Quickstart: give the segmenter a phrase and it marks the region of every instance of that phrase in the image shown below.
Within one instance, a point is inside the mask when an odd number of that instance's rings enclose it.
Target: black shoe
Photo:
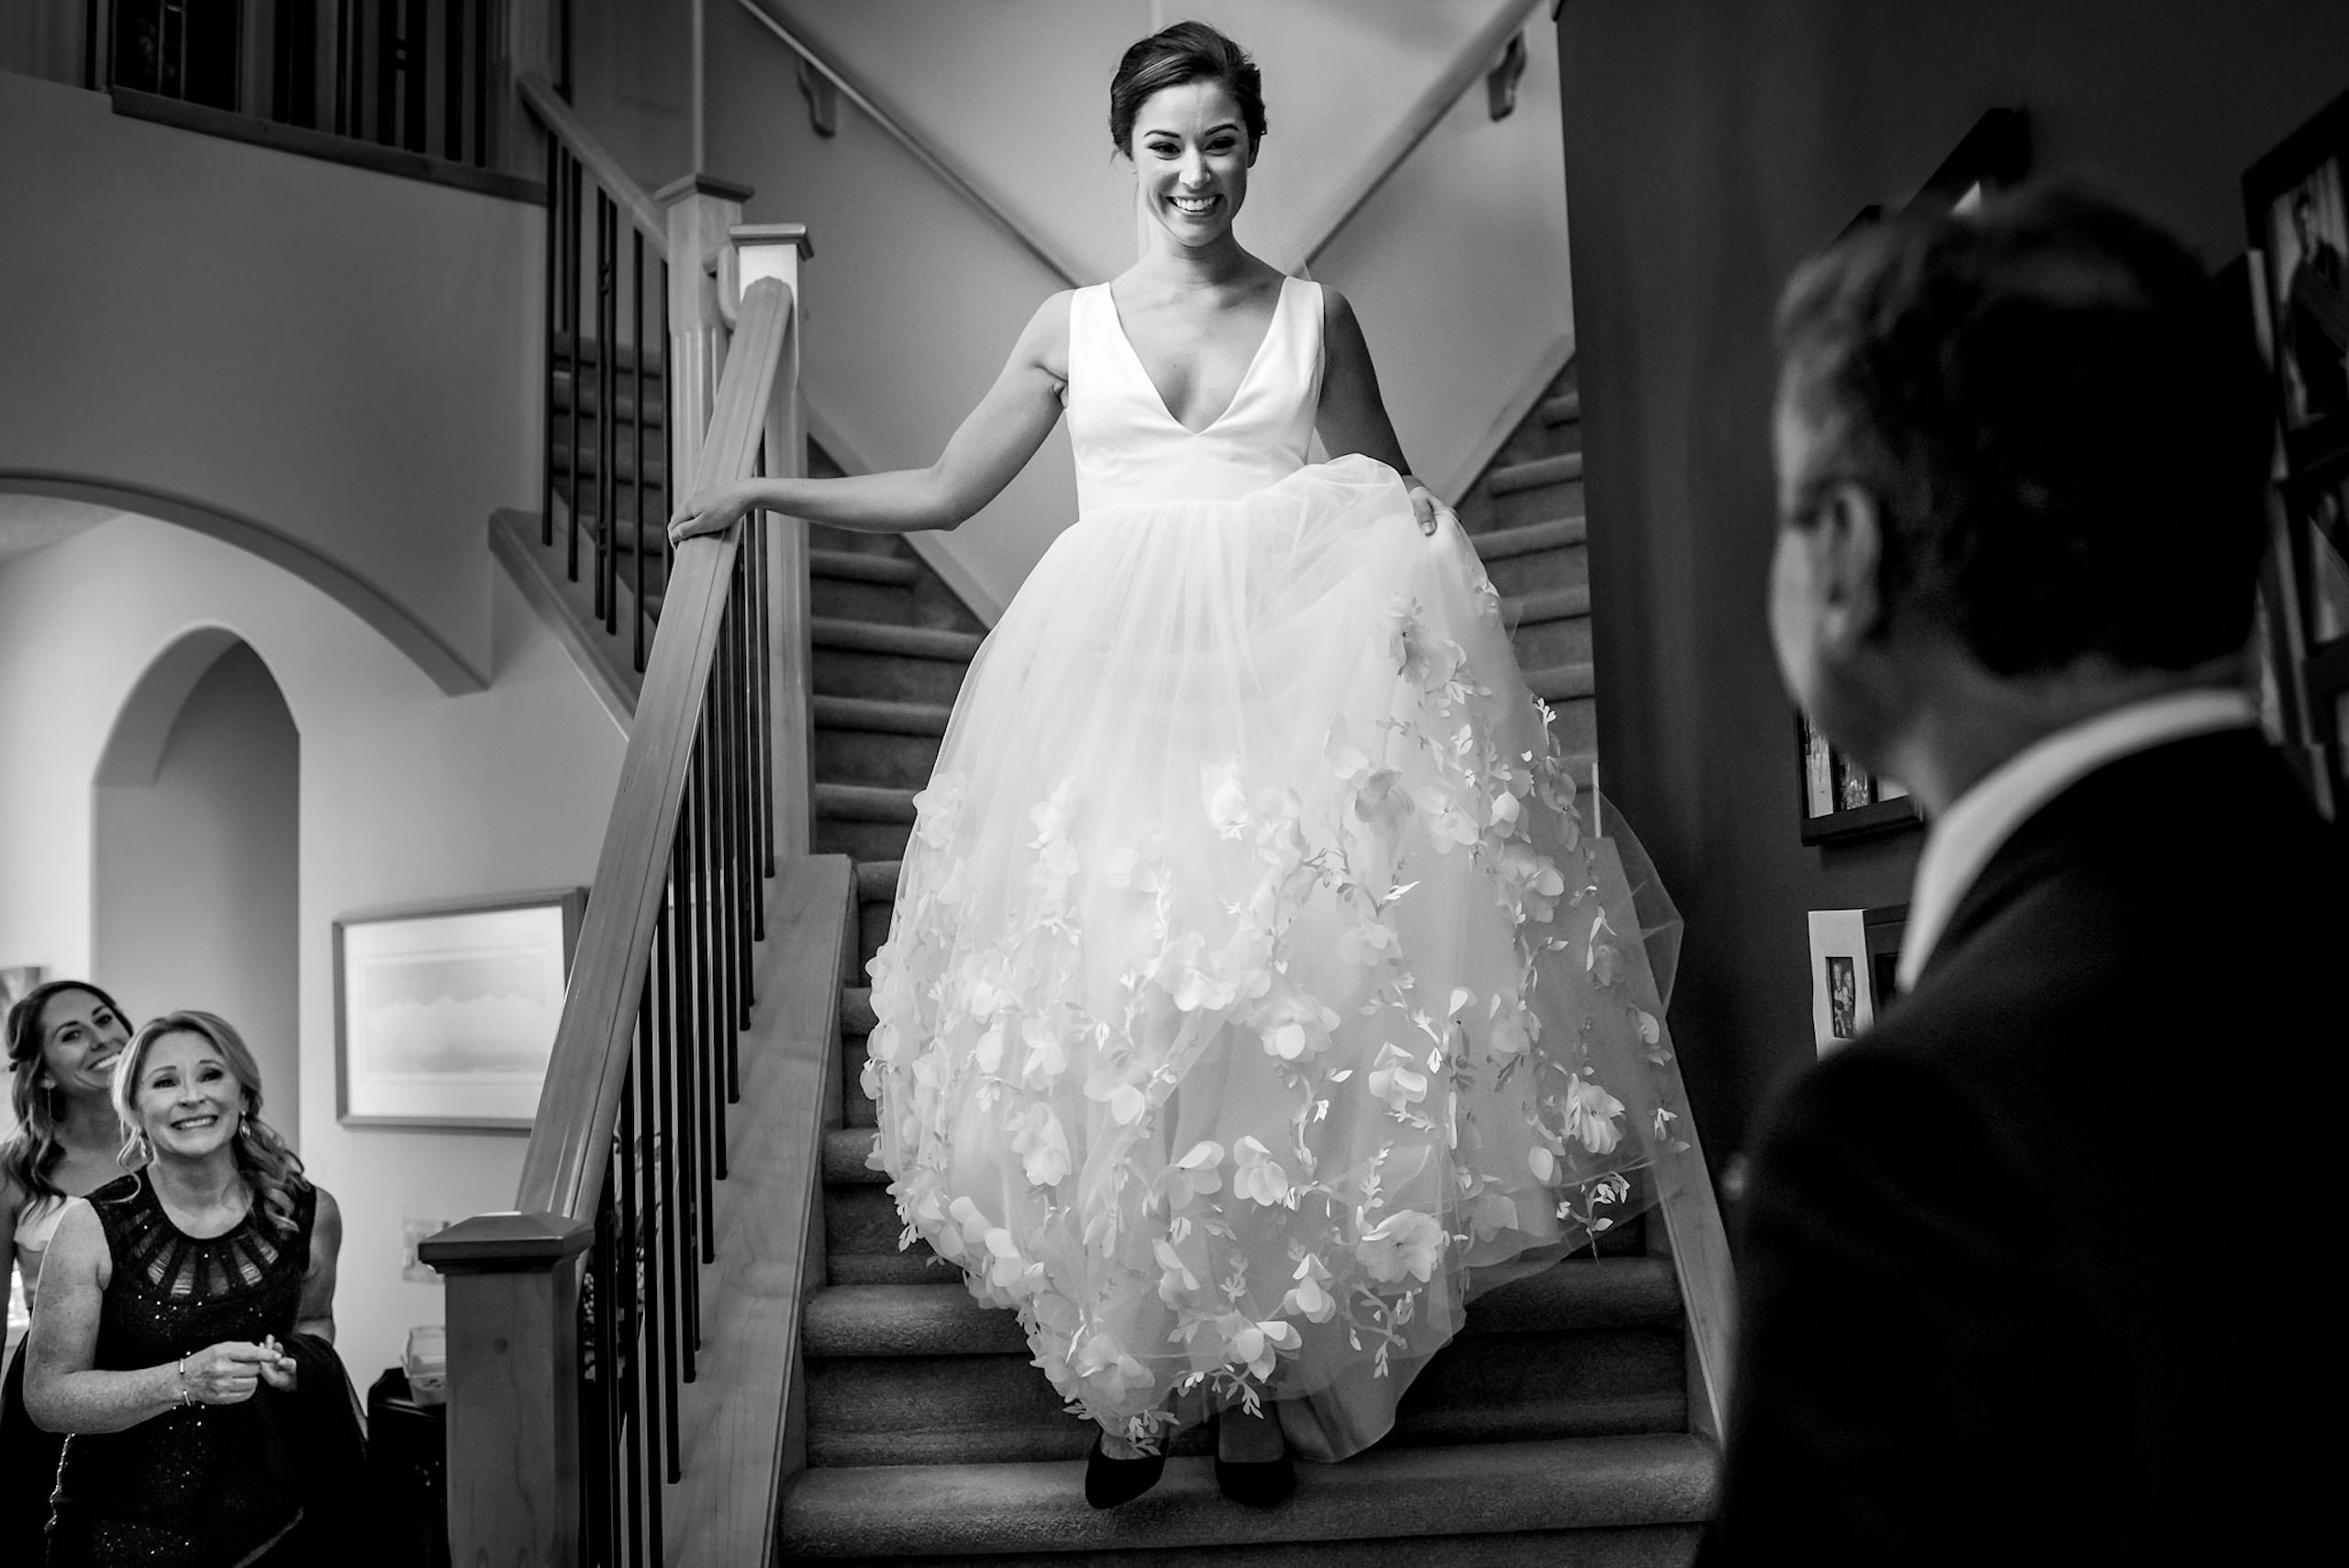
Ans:
[[[1219,1490],[1229,1500],[1252,1507],[1273,1507],[1288,1497],[1296,1488],[1296,1472],[1290,1456],[1285,1453],[1275,1460],[1262,1462],[1230,1462],[1218,1456],[1214,1462],[1214,1473]]]
[[[1086,1461],[1085,1485],[1085,1501],[1096,1509],[1109,1509],[1132,1500],[1152,1489],[1162,1478],[1164,1463],[1163,1453],[1132,1459],[1113,1459],[1107,1454],[1098,1434]]]

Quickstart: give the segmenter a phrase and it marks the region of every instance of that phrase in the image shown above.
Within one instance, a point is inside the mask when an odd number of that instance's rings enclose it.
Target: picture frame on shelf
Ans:
[[[1904,786],[1894,781],[1875,778],[1831,746],[1806,714],[1797,711],[1796,727],[1800,842],[1810,845],[1907,829],[1924,820]],[[2017,184],[2028,174],[2031,160],[2030,127],[2026,113],[2018,106],[1997,106],[1984,112],[1899,211],[1964,211],[1978,204],[1985,195]],[[1839,239],[1883,219],[1886,208],[1873,204],[1861,208],[1838,235]]]
[[[528,1132],[536,1113],[556,1034],[586,891],[576,887],[376,909],[342,916],[333,926],[338,1118],[345,1126]]]
[[[1815,844],[1903,829],[1920,824],[1923,818],[1905,788],[1896,782],[1873,776],[1830,743],[1806,713],[1797,710],[1796,739],[1799,766],[1798,807],[1801,842]]]
[[[2349,448],[2300,473],[2288,476],[2279,485],[2285,510],[2290,584],[2307,656],[2313,656],[2349,637]]]
[[[1815,1050],[1822,1056],[1861,1038],[1898,995],[1898,958],[1908,910],[1906,903],[1874,908],[1809,911],[1807,916]]]
[[[2261,259],[2276,409],[2288,473],[2301,473],[2349,449],[2349,92],[2338,96],[2251,167],[2243,181],[2249,243]]]

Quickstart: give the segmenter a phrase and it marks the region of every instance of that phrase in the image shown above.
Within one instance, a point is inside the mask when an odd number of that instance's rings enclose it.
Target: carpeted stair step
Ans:
[[[857,972],[860,975],[887,936],[899,873],[900,845],[896,850],[859,858],[856,868],[858,906],[858,942]]]
[[[924,573],[918,562],[901,556],[853,550],[810,549],[810,610],[817,617],[910,625],[918,623],[917,590]]]
[[[1063,1554],[1112,1552],[1134,1547],[1165,1553],[1219,1549],[1216,1562],[1287,1564],[1298,1561],[1288,1543],[1403,1542],[1408,1551],[1384,1560],[1429,1567],[1440,1562],[1609,1562],[1576,1552],[1582,1532],[1699,1524],[1711,1514],[1718,1486],[1718,1452],[1708,1440],[1683,1434],[1647,1435],[1374,1451],[1337,1466],[1301,1465],[1297,1495],[1275,1510],[1237,1508],[1219,1496],[1207,1458],[1174,1458],[1157,1488],[1117,1510],[1094,1510],[1083,1500],[1081,1462],[809,1468],[791,1487],[781,1508],[778,1545],[785,1555],[875,1561],[960,1555],[1069,1562]],[[1652,1538],[1615,1562],[1661,1561],[1665,1540]],[[1379,1560],[1359,1548],[1314,1561],[1355,1563]]]
[[[1594,695],[1594,666],[1586,662],[1525,670],[1525,678],[1534,694],[1555,705]]]
[[[848,985],[842,988],[841,1003],[840,1028],[844,1035],[861,1036],[869,1034],[876,1020],[873,1006],[870,986]]]
[[[599,442],[590,437],[588,427],[583,426],[581,439],[575,448],[569,442],[567,420],[559,428],[560,438],[549,452],[549,471],[555,475],[568,475],[575,470],[584,483],[602,473],[602,457]],[[663,441],[655,434],[647,438],[641,472],[650,489],[659,491],[665,489],[667,465]],[[640,472],[634,439],[625,429],[620,432],[612,472],[621,485],[634,484]]]
[[[869,551],[811,548],[809,552],[810,571],[813,577],[881,584],[896,586],[909,586],[920,579],[921,570],[917,562],[900,557]]]
[[[1570,452],[1500,466],[1490,472],[1486,480],[1486,494],[1498,497],[1577,480],[1583,477],[1583,455],[1579,452]]]
[[[940,1286],[827,1286],[810,1298],[804,1319],[803,1348],[810,1358],[882,1358],[913,1355],[986,1355],[1025,1353],[1025,1341],[1014,1313],[984,1306],[955,1282]],[[1495,1289],[1473,1303],[1464,1332],[1482,1335],[1553,1333],[1585,1329],[1670,1327],[1680,1319],[1678,1287],[1669,1262],[1657,1257],[1577,1258]],[[828,1179],[832,1151],[827,1141]]]
[[[575,338],[573,334],[557,331],[549,335],[549,352],[559,374],[563,373],[576,358],[591,370],[598,365],[605,355],[602,341],[592,338]],[[637,351],[629,344],[615,344],[615,371],[632,379],[640,360]],[[665,354],[657,350],[643,356],[643,372],[648,380],[658,378],[663,372]]]
[[[886,902],[895,898],[902,862],[896,859],[860,861],[855,867],[856,894],[860,902]]]
[[[1586,518],[1575,516],[1486,532],[1473,537],[1479,555],[1487,564],[1522,555],[1586,543]]]
[[[1591,628],[1588,617],[1590,599],[1586,584],[1542,589],[1505,598],[1502,605],[1504,623],[1512,628],[1511,643],[1520,668],[1543,669],[1590,662],[1592,650]]]
[[[1548,428],[1578,421],[1580,415],[1579,391],[1571,391],[1544,399],[1539,406],[1540,419]]]
[[[917,815],[912,797],[918,792],[907,787],[829,783],[819,779],[815,786],[816,828],[815,849],[817,853],[846,853],[860,859],[901,856]]]
[[[818,695],[813,698],[815,776],[842,783],[921,789],[930,780],[952,709],[943,705]]]
[[[978,1307],[959,1282],[845,1289],[959,1299],[1001,1321],[989,1329],[999,1347],[990,1351],[920,1349],[916,1338],[894,1353],[852,1357],[822,1356],[809,1344],[807,1414],[809,1463],[819,1465],[898,1465],[1082,1459],[1094,1435],[1039,1372],[1012,1313]],[[1677,1322],[1618,1328],[1597,1326],[1550,1332],[1482,1334],[1470,1327],[1432,1359],[1404,1396],[1383,1448],[1620,1435],[1684,1429],[1687,1418],[1686,1368]],[[1201,1431],[1175,1450],[1204,1451],[1209,1440]]]
[[[912,824],[918,813],[913,800],[917,791],[902,788],[818,782],[815,787],[818,816],[853,821]]]
[[[558,420],[557,439],[568,439],[568,418],[573,404],[573,377],[568,368],[556,369],[549,383],[551,408]],[[619,376],[613,399],[617,417],[624,427],[637,424],[638,399],[632,374]],[[664,424],[667,411],[658,375],[647,376],[643,395],[644,425],[656,429]],[[578,408],[583,428],[597,417],[602,403],[599,378],[591,373],[579,383]]]
[[[984,640],[979,635],[963,631],[815,616],[810,619],[813,687],[821,694],[951,706],[959,691],[969,662]]]

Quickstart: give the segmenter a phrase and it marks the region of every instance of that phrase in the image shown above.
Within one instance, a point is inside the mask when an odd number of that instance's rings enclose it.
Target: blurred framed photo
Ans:
[[[2331,455],[2311,469],[2286,479],[2282,486],[2288,531],[2287,545],[2301,632],[2308,652],[2312,655],[2349,636],[2349,450]]]
[[[534,1118],[558,1028],[585,893],[575,888],[346,915],[334,925],[339,1118],[346,1125],[528,1131]]]
[[[2343,94],[2254,165],[2243,179],[2250,244],[2262,259],[2277,413],[2288,467],[2296,473],[2349,448],[2349,186],[2343,186],[2344,154],[2349,154],[2349,94]]]
[[[1796,713],[1796,737],[1798,759],[1800,841],[1814,844],[1901,829],[1922,821],[1906,789],[1895,781],[1878,778],[1833,746],[1805,713]]]

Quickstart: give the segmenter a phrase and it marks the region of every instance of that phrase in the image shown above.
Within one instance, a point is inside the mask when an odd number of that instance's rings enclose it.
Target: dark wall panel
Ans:
[[[1965,5],[1857,0],[1565,0],[1558,20],[1564,75],[1564,128],[1591,531],[1600,744],[1609,788],[1648,841],[1688,921],[1672,1021],[1709,1147],[1733,1151],[1772,1081],[1810,1057],[1805,910],[1902,902],[1922,836],[1809,849],[1798,841],[1788,707],[1772,664],[1763,600],[1774,527],[1768,421],[1775,367],[1769,328],[1776,294],[1792,267],[1870,202],[1898,202],[1917,188],[1987,106],[2018,103],[2030,114],[2040,169],[2078,172],[2176,228],[2215,264],[2243,249],[2239,182],[2243,169],[2349,83],[2349,6],[2321,0],[1994,0]]]

